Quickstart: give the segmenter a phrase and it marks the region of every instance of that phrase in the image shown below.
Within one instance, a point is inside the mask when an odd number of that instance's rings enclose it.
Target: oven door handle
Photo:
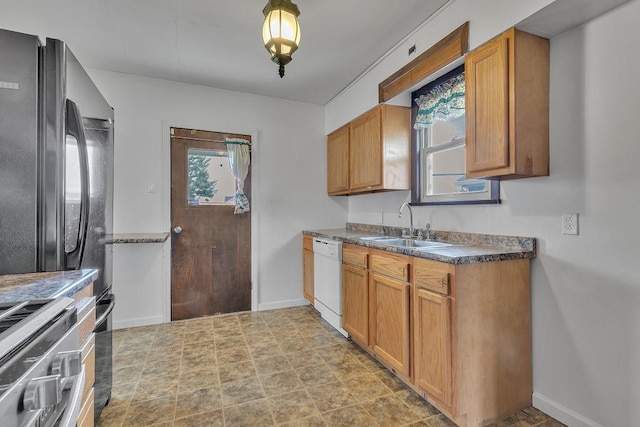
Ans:
[[[83,364],[80,373],[76,378],[71,388],[68,405],[65,409],[64,414],[59,424],[60,427],[75,427],[81,408],[84,388],[86,377],[86,372],[85,367]]]
[[[109,301],[109,305],[105,312],[101,314],[101,315],[97,320],[96,318],[95,326],[96,324],[95,329],[97,329],[105,320],[111,313],[113,310],[115,306],[115,295],[112,294],[105,298],[104,297],[104,301]]]

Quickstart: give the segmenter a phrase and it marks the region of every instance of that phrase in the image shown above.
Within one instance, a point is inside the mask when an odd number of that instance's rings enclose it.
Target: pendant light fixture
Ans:
[[[297,18],[300,14],[298,6],[289,0],[269,0],[263,10],[265,18],[262,31],[265,47],[271,55],[272,61],[279,65],[279,74],[281,78],[284,76],[284,67],[292,60],[291,56],[298,48],[300,40],[300,26]]]

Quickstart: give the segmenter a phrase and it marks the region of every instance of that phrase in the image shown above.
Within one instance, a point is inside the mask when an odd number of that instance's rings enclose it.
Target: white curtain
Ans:
[[[236,180],[235,208],[234,213],[239,214],[245,213],[250,211],[250,206],[249,201],[244,192],[244,183],[249,171],[250,159],[250,143],[248,140],[236,138],[225,138],[225,142],[228,152],[231,171]]]

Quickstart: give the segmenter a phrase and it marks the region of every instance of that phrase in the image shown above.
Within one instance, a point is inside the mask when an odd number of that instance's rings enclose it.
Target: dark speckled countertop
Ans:
[[[80,270],[6,275],[0,276],[0,303],[53,298],[64,296],[71,297],[97,279],[99,270],[91,269]]]
[[[363,224],[347,223],[345,228],[318,230],[306,230],[302,233],[317,237],[338,240],[346,243],[403,254],[453,264],[466,264],[524,258],[534,258],[536,254],[536,239],[528,237],[504,236],[431,230],[431,240],[448,243],[452,245],[422,249],[385,245],[384,243],[367,240],[362,240],[362,237],[377,236],[399,236],[403,228]]]
[[[106,244],[139,243],[161,243],[165,242],[168,238],[170,234],[169,232],[164,232],[160,233],[126,233],[114,234],[106,235],[105,240]]]

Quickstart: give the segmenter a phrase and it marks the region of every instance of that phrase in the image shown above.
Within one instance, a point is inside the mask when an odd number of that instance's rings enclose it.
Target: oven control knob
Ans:
[[[78,375],[81,371],[81,365],[82,363],[80,350],[73,350],[75,351],[60,352],[53,358],[50,369],[50,373],[53,375],[59,375],[61,379],[63,379]]]
[[[43,377],[35,378],[28,382],[23,398],[23,402],[25,410],[30,411],[42,409],[58,404],[62,398],[62,391],[60,385],[60,379],[59,375],[52,375]]]

